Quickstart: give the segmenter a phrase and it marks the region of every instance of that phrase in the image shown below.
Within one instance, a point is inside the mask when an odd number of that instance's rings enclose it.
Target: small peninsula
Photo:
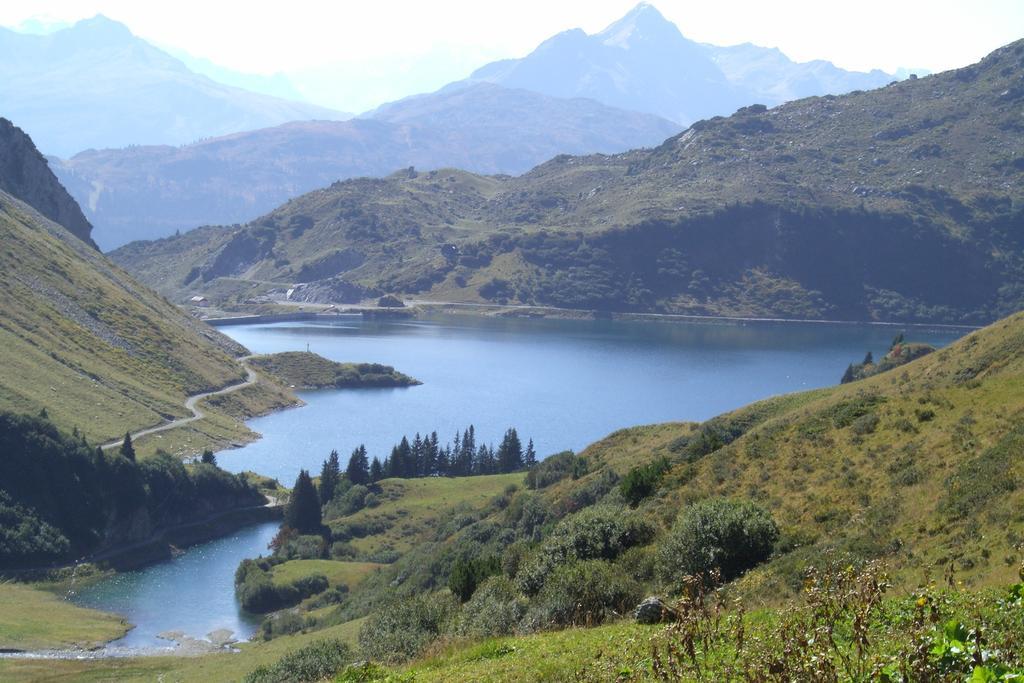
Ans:
[[[255,356],[250,361],[252,366],[297,389],[402,387],[419,385],[421,382],[409,376],[397,371],[394,367],[375,363],[341,363],[330,360],[311,352],[284,352],[274,354]]]

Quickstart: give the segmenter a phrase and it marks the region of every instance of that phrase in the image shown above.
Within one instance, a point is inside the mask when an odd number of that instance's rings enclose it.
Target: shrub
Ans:
[[[526,486],[531,489],[543,489],[571,475],[576,478],[586,473],[586,461],[571,451],[564,451],[548,457],[529,470],[526,477]]]
[[[501,572],[501,562],[496,556],[490,556],[485,558],[461,558],[456,561],[451,570],[448,581],[448,587],[463,603],[469,600],[479,585],[487,578]]]
[[[507,526],[514,528],[517,536],[529,541],[537,541],[541,539],[544,526],[551,520],[552,514],[545,500],[537,494],[522,494],[514,498],[506,511],[505,522]]]
[[[271,666],[260,666],[245,677],[245,683],[310,683],[332,677],[353,660],[350,648],[340,640],[322,640],[288,653]]]
[[[549,537],[520,570],[517,579],[517,585],[525,594],[534,595],[540,591],[548,576],[560,565],[576,560],[600,559],[613,560],[630,547],[650,543],[654,534],[654,529],[647,521],[635,514],[622,509],[609,506],[598,506],[585,509],[562,520],[555,528]]]
[[[317,574],[301,577],[290,584],[302,595],[302,599],[321,593],[327,590],[329,586],[328,580],[325,575]]]
[[[880,421],[879,417],[874,413],[868,413],[855,419],[851,424],[851,431],[858,436],[864,436],[873,433],[876,429]]]
[[[366,486],[360,484],[350,487],[343,495],[337,496],[328,504],[324,514],[327,519],[333,519],[350,515],[355,513],[362,509],[366,506],[366,500],[369,490]]]
[[[294,611],[285,611],[266,618],[261,622],[260,629],[261,637],[265,640],[270,640],[276,637],[298,633],[306,627],[306,621],[301,615]]]
[[[669,468],[669,462],[666,458],[662,457],[646,465],[632,468],[619,485],[620,492],[625,500],[634,508],[644,499],[653,494],[659,486],[664,474]]]
[[[587,560],[561,565],[553,572],[535,601],[526,619],[527,627],[531,630],[555,626],[584,625],[588,626],[598,624],[611,617],[628,613],[642,599],[642,589],[639,584],[610,563],[600,560]]]
[[[680,514],[668,537],[659,550],[659,575],[668,582],[679,583],[685,576],[707,573],[717,569],[724,580],[730,581],[768,558],[779,535],[778,527],[768,512],[751,501],[723,499],[712,499],[692,505]]]
[[[317,535],[302,535],[289,538],[276,552],[276,556],[284,560],[299,559],[320,559],[326,556],[327,545],[323,538]]]
[[[446,591],[432,594],[423,594],[382,605],[380,609],[369,617],[360,630],[359,643],[363,654],[372,659],[391,662],[405,660],[416,656],[439,635],[446,630],[458,607],[457,599],[450,593]]]
[[[472,597],[463,607],[458,617],[455,629],[457,634],[476,638],[502,636],[513,633],[526,612],[527,602],[516,590],[512,582],[504,576],[493,576],[488,578],[477,588]]]

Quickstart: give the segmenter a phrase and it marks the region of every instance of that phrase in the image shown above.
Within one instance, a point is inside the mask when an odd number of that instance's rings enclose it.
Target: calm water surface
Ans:
[[[256,470],[290,485],[301,467],[316,471],[332,449],[340,450],[344,464],[350,451],[361,443],[381,459],[402,436],[437,430],[445,442],[469,424],[475,425],[478,441],[497,442],[507,427],[516,426],[522,438],[532,437],[541,457],[564,449],[579,449],[621,427],[672,420],[701,420],[768,396],[837,383],[848,362],[860,360],[869,349],[879,358],[899,329],[881,326],[785,323],[635,323],[599,321],[515,320],[472,317],[441,317],[415,321],[386,322],[344,318],[336,322],[285,323],[221,328],[256,354],[310,349],[333,360],[382,362],[424,381],[422,386],[399,389],[327,390],[301,393],[308,405],[248,422],[264,438],[243,448],[217,454],[221,466],[233,471]],[[233,595],[233,572],[243,558],[263,554],[277,527],[267,524],[241,530],[232,536],[192,548],[176,559],[92,585],[75,596],[75,602],[125,615],[137,627],[115,645],[132,648],[166,647],[156,634],[177,630],[197,638],[224,627],[244,639],[253,633],[259,618],[242,613]],[[963,334],[963,330],[913,328],[907,338],[943,346]]]
[[[242,559],[267,553],[267,546],[277,530],[278,523],[265,523],[245,528],[221,539],[191,547],[178,557],[137,571],[123,573],[81,589],[71,600],[77,604],[123,615],[135,626],[125,637],[110,644],[113,649],[173,648],[173,643],[157,637],[163,632],[180,631],[191,637],[201,639],[212,631],[223,629],[233,631],[235,639],[246,640],[253,634],[262,618],[242,611],[234,596],[234,571]]]
[[[217,454],[220,465],[232,471],[255,470],[291,485],[301,467],[316,472],[331,450],[338,449],[344,463],[352,450],[361,443],[382,460],[401,436],[438,431],[442,441],[450,441],[456,432],[473,423],[479,441],[498,442],[507,426],[516,426],[522,439],[533,438],[540,457],[566,449],[577,450],[621,427],[676,420],[703,420],[764,397],[837,383],[849,361],[858,362],[869,349],[880,358],[898,330],[887,326],[784,323],[672,323],[499,319],[475,317],[447,317],[418,321],[384,322],[355,318],[332,322],[284,323],[221,328],[257,354],[309,349],[336,361],[369,361],[389,364],[425,383],[420,386],[396,389],[328,390],[300,393],[309,405],[252,420],[248,424],[264,438],[241,449]],[[962,335],[962,330],[915,328],[908,337],[942,346]]]

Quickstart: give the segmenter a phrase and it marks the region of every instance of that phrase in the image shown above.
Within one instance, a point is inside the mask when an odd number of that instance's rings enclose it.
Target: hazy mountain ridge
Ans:
[[[292,201],[243,229],[218,229],[119,249],[113,257],[179,301],[189,292],[215,290],[224,275],[264,284],[247,296],[293,281],[306,265],[342,251],[361,258],[338,263],[332,276],[369,288],[443,300],[534,303],[579,308],[780,317],[985,322],[1024,306],[1021,213],[1024,165],[1019,107],[1024,94],[1024,41],[1018,41],[970,67],[867,92],[797,101],[772,110],[750,107],[733,116],[702,122],[653,150],[609,156],[558,157],[518,178],[487,178],[455,171],[340,183]],[[217,258],[229,246],[238,259]]]
[[[483,173],[520,173],[559,153],[616,152],[631,148],[657,145],[680,127],[654,116],[614,109],[589,100],[566,100],[484,83],[412,98],[382,107],[368,117],[342,122],[312,121],[300,122],[208,140],[182,147],[142,146],[113,150],[90,150],[65,161],[50,159],[53,168],[97,226],[96,240],[108,250],[135,239],[161,237],[204,224],[245,222],[300,194],[348,177],[385,175],[405,167],[430,168],[456,166]]]
[[[258,94],[227,86],[190,71],[183,63],[133,35],[123,24],[98,16],[48,35],[31,35],[0,28],[0,111],[23,127],[46,154],[68,155],[90,148],[122,147],[133,144],[182,144],[206,137],[280,124],[291,120],[345,117],[333,110]]]
[[[487,81],[563,97],[587,97],[607,104],[656,114],[685,125],[713,116],[729,114],[741,106],[757,102],[771,106],[797,98],[875,88],[894,80],[893,76],[878,70],[867,73],[845,71],[823,60],[796,64],[778,50],[748,44],[726,47],[699,44],[688,39],[651,4],[641,3],[625,16],[597,34],[589,35],[578,29],[563,32],[545,41],[525,58],[503,60],[483,66],[471,75],[469,81]]]

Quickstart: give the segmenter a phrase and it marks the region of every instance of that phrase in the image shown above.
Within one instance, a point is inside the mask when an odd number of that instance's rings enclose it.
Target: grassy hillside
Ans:
[[[872,320],[986,322],[1018,310],[1024,301],[1020,233],[1024,145],[1018,107],[1023,97],[1024,41],[998,50],[972,66],[871,91],[800,100],[769,110],[756,105],[697,124],[656,148],[609,156],[557,157],[520,177],[485,177],[457,171],[397,174],[380,180],[351,180],[300,197],[246,226],[208,228],[150,243],[132,244],[116,251],[114,258],[179,303],[197,292],[239,306],[259,295],[282,299],[290,283],[316,282],[300,300],[346,301],[392,291],[424,299],[471,302],[524,303],[600,310]],[[254,285],[238,292],[239,279]]]
[[[245,374],[234,358],[245,350],[210,327],[192,319],[140,284],[93,250],[9,195],[0,194],[0,284],[5,294],[0,305],[0,357],[4,370],[0,385],[0,409],[33,414],[45,408],[56,424],[68,430],[76,428],[94,443],[188,414],[183,405],[187,395],[243,381]]]
[[[264,371],[286,385],[303,389],[334,388],[395,387],[415,385],[421,383],[389,366],[370,363],[339,363],[308,352],[284,352],[275,354],[254,357],[249,362],[252,366]]]

